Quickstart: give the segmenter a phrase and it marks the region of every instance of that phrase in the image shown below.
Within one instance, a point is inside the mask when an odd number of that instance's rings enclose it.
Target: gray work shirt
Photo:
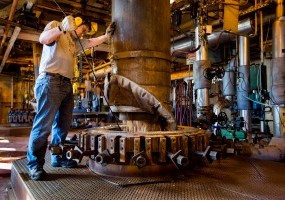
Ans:
[[[81,50],[81,46],[78,41],[78,40],[73,38],[70,32],[66,32],[65,34],[60,35],[58,39],[53,43],[49,45],[43,45],[43,49],[42,54],[39,70],[39,73],[44,72],[57,73],[65,77],[69,78],[73,78],[74,74],[74,68],[77,63],[76,62],[76,53]],[[44,30],[48,30],[58,26],[60,22],[56,21],[51,21],[51,22],[47,24]],[[84,40],[80,40],[83,47],[86,45],[86,41]]]

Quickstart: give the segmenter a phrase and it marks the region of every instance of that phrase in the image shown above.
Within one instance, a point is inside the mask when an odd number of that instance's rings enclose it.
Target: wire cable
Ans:
[[[270,104],[266,104],[252,99],[243,95],[242,94],[243,97],[255,103],[269,107],[278,107],[278,105]]]
[[[57,0],[53,0],[54,2],[60,10],[64,15],[66,18],[67,15],[66,14],[59,5],[56,1]]]

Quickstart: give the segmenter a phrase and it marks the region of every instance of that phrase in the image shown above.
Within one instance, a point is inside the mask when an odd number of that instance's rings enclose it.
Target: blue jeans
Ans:
[[[48,143],[48,137],[52,131],[51,145],[56,145],[63,144],[65,140],[72,121],[72,114],[74,103],[73,99],[72,86],[71,82],[58,76],[57,77],[43,74],[40,74],[36,81],[35,88],[35,95],[37,103],[37,111],[36,115],[34,119],[33,125],[30,136],[29,141],[27,153],[27,165],[30,170],[42,168],[45,162],[45,155]],[[51,158],[51,162],[59,162],[61,158],[60,156],[52,155]]]

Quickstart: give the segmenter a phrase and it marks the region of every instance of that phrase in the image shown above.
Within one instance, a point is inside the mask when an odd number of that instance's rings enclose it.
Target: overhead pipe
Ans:
[[[194,20],[190,20],[185,23],[179,26],[180,29],[183,30],[188,30],[190,31],[186,31],[182,34],[178,35],[171,38],[171,42],[175,42],[176,41],[184,38],[192,34],[193,30],[195,29],[194,25]],[[217,20],[211,21],[210,25],[213,27],[216,27],[222,24],[222,20],[218,19]]]
[[[189,38],[186,38],[184,34],[180,35],[173,38],[172,37],[171,54],[175,56],[176,55],[181,54],[181,52],[187,53],[190,50],[195,48],[195,46],[194,41]],[[217,46],[218,44],[222,44],[230,40],[235,40],[236,38],[236,34],[231,33],[224,30],[224,31],[220,29],[214,29],[213,33],[207,36],[208,44],[208,48],[213,48]],[[238,27],[238,35],[249,36],[253,36],[251,35],[255,33],[255,27],[256,27],[254,23],[257,23],[248,18],[245,19],[239,22]],[[275,14],[271,14],[269,15],[263,16],[263,20],[264,24],[263,25],[275,19],[276,15]],[[218,25],[218,21],[215,21],[214,25]],[[279,9],[277,10],[281,10],[283,9]]]
[[[225,31],[221,30],[217,30],[211,34],[207,36],[208,43],[208,47],[211,48],[223,43],[229,40],[234,40],[236,37],[236,35],[232,33]],[[183,38],[185,39],[178,40],[172,44],[171,49],[172,56],[173,55],[175,55],[180,52],[186,52],[190,49],[194,49],[194,41],[188,38]],[[248,35],[254,32],[253,23],[251,19],[247,17],[247,19],[240,21],[238,25],[238,34],[241,35]]]
[[[112,69],[113,71],[113,66],[112,68],[110,64],[108,65],[106,65],[106,66],[99,69],[95,71],[95,76],[95,77],[94,77],[94,73],[92,71],[89,75],[90,78],[95,80],[95,78],[96,77],[96,79],[104,78],[107,74],[111,73]]]
[[[176,36],[171,39],[172,43],[171,48],[171,54],[175,56],[180,54],[183,53],[186,55],[186,53],[190,50],[195,48],[194,40],[190,38],[185,36],[185,34],[181,34],[181,35]],[[208,44],[209,48],[212,48],[227,41],[236,39],[236,34],[231,33],[224,31],[224,32],[220,29],[215,29],[213,33],[207,36]],[[256,23],[249,18],[247,18],[239,22],[238,27],[238,34],[240,35],[249,36],[253,36],[255,32],[255,27],[257,27],[253,24]],[[263,20],[264,24],[263,25],[275,19],[276,14],[271,14],[269,15],[263,16]],[[213,23],[211,23],[212,26],[217,25],[219,24],[218,20],[217,20]],[[190,34],[190,31],[186,33]]]

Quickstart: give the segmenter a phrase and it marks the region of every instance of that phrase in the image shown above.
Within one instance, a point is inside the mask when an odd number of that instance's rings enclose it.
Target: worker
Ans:
[[[43,46],[42,55],[39,70],[39,75],[36,81],[34,90],[37,104],[37,111],[34,119],[29,141],[27,152],[27,166],[29,170],[29,175],[32,180],[42,180],[46,177],[46,173],[43,167],[45,162],[45,155],[48,143],[48,137],[52,131],[51,142],[52,147],[64,143],[72,121],[72,111],[74,106],[72,85],[71,80],[73,76],[75,58],[78,52],[83,50],[100,44],[108,40],[113,34],[115,30],[115,23],[111,23],[106,30],[105,34],[101,36],[88,39],[79,39],[82,35],[90,30],[91,26],[88,20],[82,20],[80,24],[76,25],[74,16],[66,16],[61,22],[57,21],[52,21],[47,24],[43,32],[40,34],[39,41]],[[72,168],[77,166],[77,162],[73,160],[69,160],[58,155],[51,155],[51,167],[58,167]]]

